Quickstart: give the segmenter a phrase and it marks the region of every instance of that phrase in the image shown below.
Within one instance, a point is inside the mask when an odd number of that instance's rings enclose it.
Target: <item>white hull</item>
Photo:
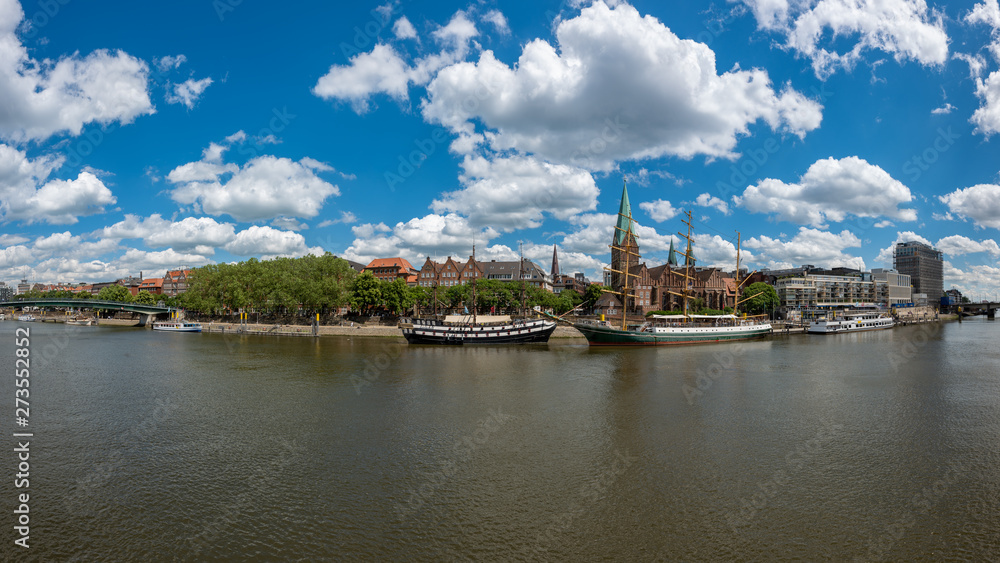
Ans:
[[[153,324],[152,330],[172,332],[202,332],[202,327],[200,323],[186,322],[161,322]]]
[[[892,318],[879,314],[862,314],[858,315],[849,315],[841,319],[815,321],[811,323],[807,332],[811,334],[838,334],[858,332],[887,329],[894,326],[895,322]]]

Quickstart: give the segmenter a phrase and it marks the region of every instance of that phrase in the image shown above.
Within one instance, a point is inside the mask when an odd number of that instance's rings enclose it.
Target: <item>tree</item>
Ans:
[[[352,305],[358,312],[368,312],[373,308],[382,304],[382,299],[381,282],[370,272],[364,271],[354,279],[352,290]]]
[[[128,288],[116,284],[102,288],[97,295],[98,300],[130,303],[134,300]]]
[[[139,304],[148,305],[155,305],[158,301],[158,297],[146,290],[141,290],[138,294],[135,299],[135,303]]]
[[[412,307],[414,303],[414,296],[410,289],[403,278],[397,278],[392,282],[382,282],[381,290],[383,302],[387,309],[397,315],[401,315],[404,311]]]
[[[588,304],[588,306],[592,308],[603,293],[603,286],[595,283],[589,285],[586,290],[583,297]]]
[[[747,300],[741,302],[739,308],[751,314],[762,314],[771,311],[778,306],[780,302],[776,291],[773,286],[763,282],[756,282],[745,288],[741,298]]]

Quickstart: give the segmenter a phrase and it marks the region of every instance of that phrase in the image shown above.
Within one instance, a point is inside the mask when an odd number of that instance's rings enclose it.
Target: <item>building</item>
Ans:
[[[137,296],[139,291],[139,287],[142,281],[140,273],[140,277],[138,278],[131,276],[117,280],[115,283],[122,286],[127,288],[133,297]]]
[[[484,277],[482,269],[475,264],[471,256],[465,263],[455,261],[449,256],[443,263],[435,262],[428,256],[417,275],[417,286],[424,287],[448,287],[465,284],[474,279]]]
[[[591,282],[585,277],[583,273],[577,273],[572,276],[563,274],[553,279],[553,292],[557,294],[566,289],[571,289],[583,295],[586,291]]]
[[[932,247],[920,242],[911,241],[897,244],[894,250],[894,269],[901,274],[905,274],[910,276],[914,294],[921,294],[926,295],[926,302],[934,304],[938,303],[943,294],[943,264],[942,253]]]
[[[13,298],[14,294],[14,288],[7,286],[5,282],[0,282],[0,301],[9,301]]]
[[[542,268],[533,262],[522,258],[518,261],[502,261],[478,262],[485,278],[506,281],[516,281],[521,280],[532,286],[552,292],[553,288],[552,281]]]
[[[393,283],[396,279],[403,279],[408,285],[413,286],[417,285],[418,279],[418,271],[406,260],[400,257],[394,257],[392,258],[378,258],[373,260],[364,268],[363,272],[370,272],[373,276],[382,281]]]
[[[874,281],[860,276],[840,276],[807,274],[802,276],[790,276],[777,279],[774,286],[779,298],[780,306],[785,310],[798,310],[822,306],[842,306],[863,303],[875,303],[877,295]]]
[[[163,278],[150,278],[142,280],[139,286],[139,291],[146,291],[152,294],[161,295],[163,292]]]
[[[557,248],[554,244],[553,248],[553,252],[552,265],[550,277],[554,284],[556,279],[560,276],[560,271],[558,261]]]
[[[26,279],[22,279],[20,283],[17,286],[16,291],[16,295],[20,295],[28,293],[32,286],[28,283]]]
[[[164,295],[174,297],[187,291],[188,287],[188,280],[191,270],[189,269],[176,270],[168,271],[163,278],[162,293]]]
[[[894,270],[878,269],[873,269],[871,273],[873,279],[876,283],[877,293],[877,297],[876,301],[889,307],[894,307],[900,305],[907,305],[912,303],[912,292],[910,276],[908,275],[899,273]]]

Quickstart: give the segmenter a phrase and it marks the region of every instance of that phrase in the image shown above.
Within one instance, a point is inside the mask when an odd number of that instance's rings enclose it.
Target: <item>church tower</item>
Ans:
[[[631,219],[632,215],[627,190],[627,185],[623,185],[623,189],[615,232],[612,239],[611,270],[625,271],[626,263],[631,267],[640,264],[639,248],[634,233],[635,226]],[[620,291],[625,284],[625,276],[611,271],[611,285],[613,290]],[[625,250],[629,250],[631,254],[626,254]]]
[[[551,272],[552,282],[554,283],[557,281],[560,271],[558,262],[557,249],[556,245],[554,245],[553,248],[552,269]]]

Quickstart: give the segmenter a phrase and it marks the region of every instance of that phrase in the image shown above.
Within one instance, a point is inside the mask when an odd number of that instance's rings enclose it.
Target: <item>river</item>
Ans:
[[[650,349],[590,348],[576,340],[553,340],[547,345],[487,347],[421,347],[386,338],[307,338],[168,333],[136,329],[0,322],[0,361],[15,368],[15,326],[31,327],[30,418],[27,428],[15,426],[14,377],[3,378],[6,473],[0,488],[4,539],[0,560],[149,561],[537,560],[586,561],[997,560],[1000,545],[1000,322],[972,320],[837,336],[792,335],[745,343]],[[13,432],[30,432],[30,486],[15,489],[18,441]],[[30,493],[30,548],[15,545],[19,494]]]

